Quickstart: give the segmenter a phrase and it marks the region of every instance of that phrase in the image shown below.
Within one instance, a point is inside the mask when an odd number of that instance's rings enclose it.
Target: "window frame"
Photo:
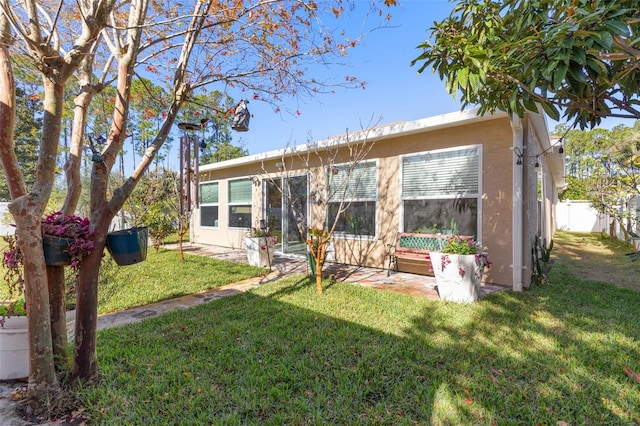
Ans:
[[[359,234],[349,233],[345,231],[339,231],[337,227],[334,233],[334,237],[345,239],[358,239],[373,240],[377,239],[379,218],[378,205],[378,196],[379,190],[378,186],[379,178],[379,164],[378,159],[367,159],[359,162],[355,167],[357,168],[365,164],[373,164],[373,176],[375,180],[372,187],[375,191],[374,197],[355,196],[350,199],[346,193],[345,201],[349,203],[363,203],[374,202],[373,229],[373,234]],[[330,221],[331,217],[329,213],[329,205],[334,204],[339,204],[340,200],[334,201],[330,200],[337,194],[330,194],[327,204],[327,222],[330,227],[334,221]],[[352,163],[342,163],[331,166],[333,168],[348,168]],[[330,177],[328,168],[325,173],[326,180]],[[350,189],[346,192],[351,192],[355,189]],[[356,168],[353,173],[357,173]],[[333,190],[336,188],[330,188]]]
[[[399,181],[399,228],[402,232],[406,232],[405,213],[405,201],[427,200],[454,200],[458,198],[472,199],[476,199],[476,239],[480,242],[482,234],[482,205],[483,183],[483,144],[472,144],[411,153],[400,156],[399,161],[399,173],[398,177]],[[461,194],[445,194],[429,196],[405,196],[404,189],[405,159],[415,157],[459,151],[469,150],[472,149],[477,149],[477,192],[465,192]]]
[[[206,181],[199,183],[199,200],[200,220],[199,226],[205,228],[219,228],[220,212],[220,181]],[[217,207],[217,216],[214,220],[219,224],[215,225],[203,225],[203,209],[208,207]],[[213,185],[213,184],[217,185],[216,194],[217,201],[209,202],[203,201],[203,195],[206,191],[203,191],[203,187],[209,185]]]
[[[240,178],[227,179],[227,228],[234,230],[247,230],[251,229],[253,221],[253,183],[250,177],[240,177]],[[250,202],[247,205],[246,200],[236,201],[231,201],[232,197],[232,187],[231,189],[232,182],[238,182],[241,181],[247,181],[249,185]],[[245,226],[235,226],[231,224],[232,214],[231,209],[235,207],[249,207],[249,223]]]

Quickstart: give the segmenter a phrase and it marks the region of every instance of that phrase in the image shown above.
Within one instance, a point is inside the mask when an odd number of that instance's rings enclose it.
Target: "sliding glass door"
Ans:
[[[279,250],[285,254],[306,255],[305,235],[308,222],[308,182],[307,175],[282,178],[277,184],[268,180],[265,196],[267,219],[271,232],[278,236]]]

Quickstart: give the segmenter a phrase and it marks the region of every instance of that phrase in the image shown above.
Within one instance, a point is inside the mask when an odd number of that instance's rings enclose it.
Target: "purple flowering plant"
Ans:
[[[93,240],[94,234],[90,227],[90,223],[89,218],[72,215],[65,215],[60,210],[46,215],[41,224],[43,236],[50,236],[74,240],[67,249],[71,259],[71,265],[74,270],[77,270],[83,258],[91,253],[94,248],[94,244]]]
[[[65,215],[60,211],[56,211],[45,216],[41,223],[42,235],[69,239],[73,240],[67,249],[71,259],[71,266],[75,272],[79,272],[80,263],[84,257],[89,255],[95,249],[93,240],[94,234],[90,227],[90,222],[88,218],[84,218],[74,215]],[[5,282],[8,288],[10,298],[24,294],[24,259],[15,236],[3,236],[6,246],[2,259],[2,263],[5,270]],[[0,327],[5,316],[16,315],[20,313],[21,301],[15,301],[6,307],[4,314],[0,315]]]

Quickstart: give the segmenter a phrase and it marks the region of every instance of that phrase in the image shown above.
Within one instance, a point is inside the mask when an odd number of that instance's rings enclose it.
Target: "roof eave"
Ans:
[[[313,152],[352,143],[358,143],[368,140],[377,141],[447,128],[484,121],[488,121],[508,117],[507,113],[499,111],[489,115],[479,116],[477,108],[425,118],[413,121],[404,121],[338,135],[323,140],[288,147],[220,162],[203,165],[199,166],[199,172],[205,172],[272,160],[307,152]]]

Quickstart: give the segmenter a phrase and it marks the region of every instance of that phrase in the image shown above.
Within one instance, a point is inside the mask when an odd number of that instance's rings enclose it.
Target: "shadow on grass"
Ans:
[[[442,303],[340,283],[332,284],[323,297],[316,296],[314,281],[298,276],[262,286],[251,293],[230,297],[126,327],[100,331],[98,348],[103,381],[98,386],[81,390],[92,420],[109,424],[435,424],[553,424],[563,421],[573,424],[632,424],[640,419],[640,385],[624,375],[624,367],[640,370],[639,294],[606,285],[572,280],[520,294],[501,292],[470,306]]]

